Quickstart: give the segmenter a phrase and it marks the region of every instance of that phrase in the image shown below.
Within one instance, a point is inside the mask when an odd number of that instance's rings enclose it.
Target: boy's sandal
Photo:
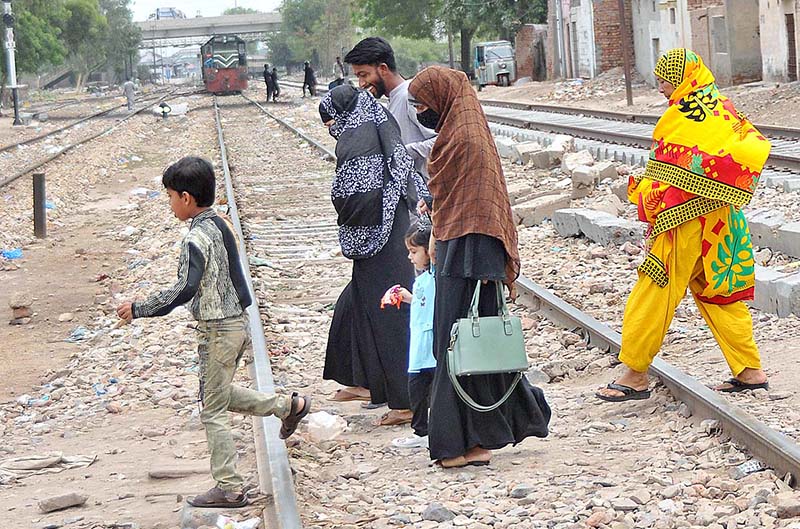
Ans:
[[[387,406],[387,402],[381,403],[363,402],[360,404],[360,408],[368,410],[377,409]]]
[[[191,506],[201,508],[238,508],[248,505],[248,497],[243,493],[228,492],[218,487],[213,488],[204,493],[186,500]]]
[[[284,440],[291,436],[296,430],[301,420],[309,413],[311,406],[311,399],[307,396],[303,396],[304,404],[302,408],[298,410],[296,408],[296,404],[299,400],[298,393],[292,393],[291,402],[290,414],[282,420],[279,437]]]

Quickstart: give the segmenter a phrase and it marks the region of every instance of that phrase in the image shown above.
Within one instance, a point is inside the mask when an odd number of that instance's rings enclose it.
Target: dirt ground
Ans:
[[[563,80],[540,82],[531,82],[507,88],[488,86],[478,96],[483,99],[544,103],[587,108],[659,114],[666,108],[666,101],[656,88],[648,85],[637,74],[632,81],[634,106],[627,107],[623,72],[619,67],[608,71],[591,80]],[[753,122],[774,126],[797,127],[800,113],[797,103],[800,99],[800,82],[784,83],[772,83],[759,81],[740,85],[720,88],[721,93],[730,98],[739,110],[745,113]]]

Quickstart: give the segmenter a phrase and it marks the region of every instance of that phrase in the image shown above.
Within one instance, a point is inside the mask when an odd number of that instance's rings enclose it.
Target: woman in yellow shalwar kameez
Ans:
[[[613,383],[597,392],[599,398],[609,401],[645,399],[650,396],[647,371],[662,344],[675,310],[689,288],[701,313],[722,351],[734,377],[714,389],[729,392],[768,387],[766,374],[762,371],[758,349],[753,338],[752,319],[744,301],[753,299],[754,261],[749,229],[740,208],[749,203],[770,149],[770,143],[716,88],[713,75],[698,56],[688,49],[678,48],[669,51],[660,58],[654,70],[662,94],[669,99],[669,106],[654,129],[652,150],[644,174],[630,179],[628,191],[629,199],[638,206],[639,218],[649,224],[648,254],[639,268],[639,279],[628,299],[623,317],[622,344],[619,358],[627,367],[626,372]]]

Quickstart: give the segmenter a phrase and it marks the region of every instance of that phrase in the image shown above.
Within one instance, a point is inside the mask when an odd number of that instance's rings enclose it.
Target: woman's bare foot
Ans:
[[[407,424],[411,422],[413,417],[411,410],[403,410],[395,409],[387,412],[376,422],[376,426],[389,426]]]
[[[626,368],[626,372],[613,383],[615,384],[628,387],[638,392],[646,390],[649,384],[649,380],[647,372],[639,372]],[[603,396],[611,398],[620,398],[626,395],[621,391],[606,387],[600,388],[596,393],[599,396]]]
[[[468,464],[475,465],[484,465],[489,463],[491,459],[492,455],[490,451],[479,446],[475,446],[467,451],[464,456]]]
[[[746,368],[738,375],[733,378],[746,386],[760,385],[766,384],[768,380],[766,373],[762,369]],[[740,386],[737,388],[730,382],[725,382],[712,388],[716,391],[729,392],[748,388]]]
[[[435,464],[443,468],[458,468],[466,466],[468,463],[464,456],[456,456],[458,457],[439,459]]]
[[[370,398],[370,390],[366,388],[362,387],[346,387],[345,390],[349,393],[362,397]]]

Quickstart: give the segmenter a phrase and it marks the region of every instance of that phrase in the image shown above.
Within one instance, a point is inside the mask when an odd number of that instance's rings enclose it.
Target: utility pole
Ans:
[[[627,106],[633,106],[633,100],[631,82],[631,64],[630,51],[628,46],[629,40],[628,30],[625,17],[625,0],[618,0],[618,11],[620,27],[620,37],[622,41],[623,61],[625,83]]]
[[[8,79],[12,94],[14,109],[14,120],[13,125],[21,125],[19,114],[19,103],[16,73],[15,59],[14,22],[14,18],[11,4],[11,0],[3,0],[3,19],[6,29],[6,37],[4,45],[6,50]]]

